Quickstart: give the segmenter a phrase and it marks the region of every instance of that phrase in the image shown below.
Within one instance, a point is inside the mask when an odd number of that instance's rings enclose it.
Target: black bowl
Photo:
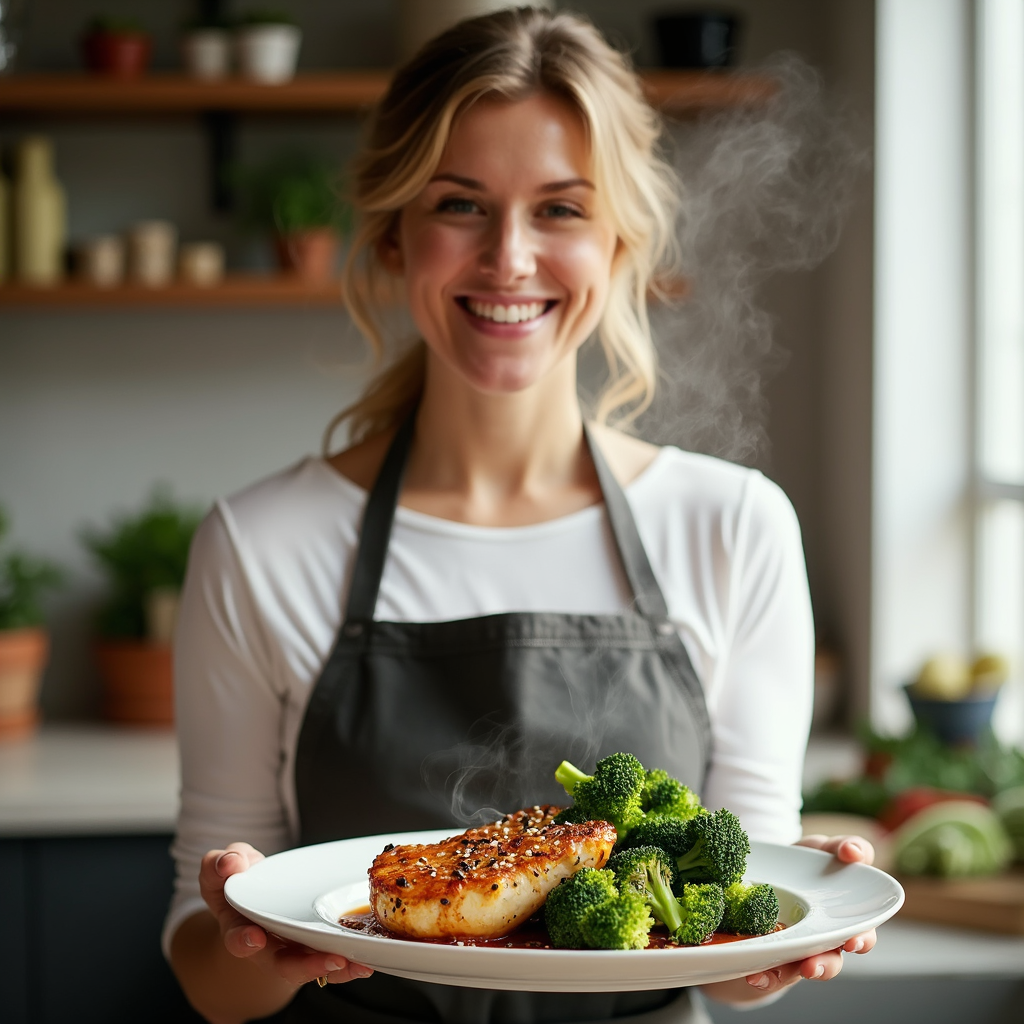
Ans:
[[[691,11],[684,13],[665,14],[654,19],[654,26],[662,66],[673,68],[700,69],[719,69],[731,66],[734,62],[740,20],[736,15],[725,12]]]

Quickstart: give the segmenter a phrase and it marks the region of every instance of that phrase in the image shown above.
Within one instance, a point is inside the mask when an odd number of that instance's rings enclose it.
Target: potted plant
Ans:
[[[96,17],[88,24],[82,38],[82,50],[87,69],[98,74],[129,79],[142,76],[147,69],[152,51],[152,38],[135,19],[103,17]]]
[[[42,675],[48,652],[48,641],[45,631],[41,628],[44,618],[41,603],[42,594],[61,583],[62,574],[52,563],[32,558],[19,551],[9,551],[0,558],[0,738],[30,734],[39,723],[38,700]],[[7,516],[0,508],[0,541],[6,535],[8,528]]]
[[[339,197],[338,174],[330,162],[304,154],[285,154],[256,170],[239,175],[242,218],[247,227],[271,231],[280,267],[311,282],[325,283],[334,277],[340,236],[347,230],[350,220],[350,207]]]
[[[201,517],[197,510],[177,505],[166,489],[157,489],[138,515],[116,517],[108,530],[84,529],[81,540],[108,577],[112,594],[99,619],[96,655],[104,686],[104,714],[108,719],[123,723],[165,725],[173,723],[173,697],[171,643],[178,597],[184,579],[190,542]]]
[[[252,11],[242,17],[235,35],[237,64],[242,77],[266,84],[278,84],[288,81],[294,76],[301,39],[301,31],[288,15],[277,11]]]

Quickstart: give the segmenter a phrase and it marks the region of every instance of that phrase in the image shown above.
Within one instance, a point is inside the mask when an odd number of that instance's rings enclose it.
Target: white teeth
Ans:
[[[546,304],[542,302],[516,305],[504,305],[481,302],[470,299],[466,304],[470,311],[476,316],[499,323],[520,323],[535,319],[545,311]]]

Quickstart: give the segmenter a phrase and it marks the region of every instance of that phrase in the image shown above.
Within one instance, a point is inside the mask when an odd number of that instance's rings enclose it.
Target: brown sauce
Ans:
[[[497,938],[455,937],[440,939],[412,939],[394,934],[380,924],[369,905],[357,908],[341,917],[338,922],[341,926],[376,937],[461,946],[525,949],[548,949],[552,947],[541,915],[535,915],[507,936]],[[686,948],[670,940],[668,933],[659,925],[650,931],[647,949]],[[716,932],[702,945],[714,945],[743,940],[752,936]],[[785,925],[778,923],[775,932],[785,929]]]

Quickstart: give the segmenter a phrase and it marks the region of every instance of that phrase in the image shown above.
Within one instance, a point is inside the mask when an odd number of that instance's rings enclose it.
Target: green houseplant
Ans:
[[[177,504],[166,488],[159,488],[138,514],[116,516],[107,529],[84,528],[80,539],[108,578],[111,595],[99,618],[96,656],[104,682],[104,714],[114,721],[165,725],[173,721],[171,642],[180,588],[184,580],[190,542],[201,517],[199,510]]]
[[[38,699],[42,675],[48,652],[48,638],[42,626],[44,617],[41,601],[42,595],[60,584],[63,575],[51,562],[33,558],[19,551],[8,550],[0,554],[0,737],[24,735],[34,730],[39,720]],[[0,543],[6,536],[9,526],[5,511],[0,507]]]
[[[348,230],[351,219],[350,206],[339,196],[339,173],[329,161],[303,153],[284,153],[258,168],[242,171],[237,175],[243,224],[253,230],[269,232],[273,235],[279,263],[282,269],[313,282],[325,283],[334,276],[340,236]]]

